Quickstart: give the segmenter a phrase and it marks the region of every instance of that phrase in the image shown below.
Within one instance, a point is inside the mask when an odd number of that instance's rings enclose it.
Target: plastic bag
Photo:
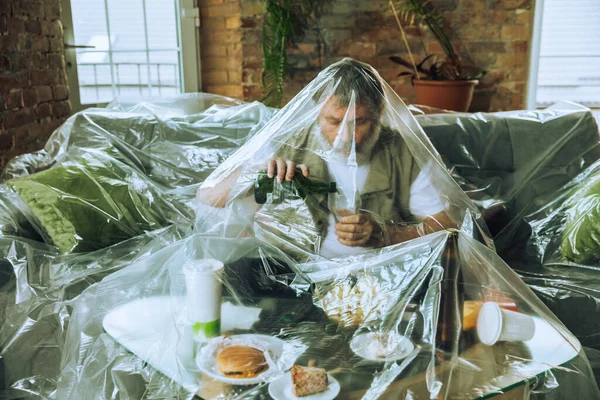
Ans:
[[[10,161],[3,172],[3,182],[0,186],[0,304],[2,325],[0,332],[0,390],[5,398],[22,398],[26,393],[46,398],[54,396],[73,302],[85,288],[137,259],[146,257],[189,234],[193,219],[193,202],[197,186],[224,160],[271,118],[274,111],[259,103],[248,104],[214,95],[192,94],[170,99],[152,100],[131,104],[116,100],[106,109],[90,109],[75,115],[55,131],[43,149],[38,152],[19,156]]]
[[[519,398],[597,398],[599,393],[581,345],[492,250],[462,233],[442,231],[405,243],[328,261],[296,264],[278,249],[251,239],[226,239],[197,235],[181,240],[111,275],[83,292],[78,299],[69,325],[57,398],[190,398],[195,394],[202,398],[288,398],[292,388],[289,365],[305,366],[313,359],[329,376],[325,392],[337,398],[484,398],[503,393]],[[222,287],[219,337],[207,340],[191,335],[194,307],[214,301],[214,295],[190,293],[184,266],[190,262],[204,262],[217,259],[225,264],[218,281]],[[275,353],[275,359],[288,362],[268,362],[269,367],[253,377],[233,377],[221,372],[217,356],[230,345],[241,345]],[[246,286],[249,269],[263,283],[250,295]],[[292,268],[293,276],[278,267],[283,261]],[[450,270],[456,271],[457,280],[447,277]],[[242,355],[238,365],[247,365]]]
[[[225,237],[254,237],[283,249],[300,262],[319,255],[328,258],[398,243],[451,227],[459,227],[486,241],[488,235],[484,224],[478,224],[479,212],[447,173],[439,155],[403,102],[372,68],[350,59],[345,59],[324,70],[277,114],[258,134],[219,167],[202,185],[198,193],[199,205],[196,218],[196,229]]]
[[[133,168],[184,216],[196,207],[196,231],[190,235],[188,218],[173,220],[171,225],[90,253],[62,254],[48,243],[6,235],[1,238],[4,266],[14,268],[14,300],[0,334],[8,397],[25,396],[62,399],[116,398],[288,398],[293,391],[315,391],[329,398],[478,398],[504,393],[523,398],[598,398],[598,390],[580,344],[497,255],[478,210],[448,174],[438,154],[406,107],[370,67],[346,59],[328,69],[260,129],[268,110],[259,105],[212,105],[194,116],[181,116],[185,101],[133,105],[112,104],[112,111],[89,111],[63,125],[44,152],[19,158],[6,173],[11,178],[73,160],[72,154],[89,147]],[[338,127],[319,131],[331,133],[319,147],[303,146],[304,140],[319,140],[312,130],[332,98],[342,97],[340,85],[350,87],[340,115],[323,114],[326,123]],[[274,155],[299,157],[298,177],[285,183],[270,179],[267,162]],[[33,213],[20,205],[1,225],[11,232],[27,229]],[[328,234],[343,236],[348,246],[323,254]],[[230,118],[242,125],[240,136],[228,132]],[[213,166],[216,170],[202,184],[197,203],[191,203],[198,186]],[[167,161],[157,156],[171,144],[175,150]],[[331,221],[354,226],[355,232],[335,228]],[[201,154],[201,164],[190,161]]]

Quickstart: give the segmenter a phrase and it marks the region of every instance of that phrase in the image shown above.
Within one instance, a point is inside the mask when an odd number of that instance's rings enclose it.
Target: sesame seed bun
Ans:
[[[218,355],[216,360],[219,371],[225,375],[232,378],[251,378],[256,376],[268,369],[268,365],[265,358],[264,352],[253,347],[247,346],[229,346],[222,349]]]

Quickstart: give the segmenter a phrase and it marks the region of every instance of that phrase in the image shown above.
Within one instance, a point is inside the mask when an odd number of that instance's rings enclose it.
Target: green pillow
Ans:
[[[38,228],[48,241],[53,244],[62,252],[84,252],[100,249],[149,231],[163,227],[168,224],[166,219],[160,212],[161,197],[144,177],[133,169],[104,154],[91,152],[75,160],[65,162],[60,165],[39,173],[7,181],[7,183],[27,205],[36,219]]]
[[[595,261],[600,260],[600,175],[596,174],[591,176],[584,186],[576,192],[567,205],[565,229],[564,229],[562,238],[561,251],[566,258],[581,264],[588,264]]]

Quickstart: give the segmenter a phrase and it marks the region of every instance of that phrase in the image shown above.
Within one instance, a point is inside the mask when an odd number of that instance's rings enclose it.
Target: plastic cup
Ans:
[[[481,308],[478,316],[477,325],[477,329],[479,340],[484,344],[491,346],[500,341],[527,341],[533,338],[535,331],[535,324],[534,320],[531,316],[502,308],[496,302],[486,302]]]
[[[328,196],[328,204],[330,211],[334,214],[336,222],[341,218],[345,216],[354,215],[359,213],[361,207],[360,196],[357,194],[352,198],[347,197],[342,191],[335,193],[330,193]]]
[[[211,259],[203,259],[191,261],[185,264],[183,268],[186,280],[186,286],[187,290],[186,303],[187,319],[191,324],[195,342],[205,342],[220,335],[221,321],[221,307],[222,285],[220,276],[224,267],[223,263],[217,260]]]

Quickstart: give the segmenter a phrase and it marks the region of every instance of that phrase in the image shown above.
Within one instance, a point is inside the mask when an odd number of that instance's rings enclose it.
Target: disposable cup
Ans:
[[[201,342],[220,335],[221,315],[221,303],[222,289],[221,276],[224,266],[222,262],[214,259],[202,259],[191,261],[185,264],[183,268],[186,280],[187,295],[186,296],[186,313],[188,321],[190,321],[196,342]]]
[[[478,316],[477,325],[477,330],[480,341],[485,344],[490,346],[499,341],[527,341],[533,338],[535,331],[535,324],[534,320],[531,316],[502,308],[496,302],[487,302],[482,306]]]
[[[330,193],[328,196],[328,206],[331,212],[334,214],[336,221],[345,216],[354,215],[359,213],[361,208],[361,203],[360,196],[357,194],[351,197],[346,196],[344,192],[340,191],[336,193]]]
[[[176,350],[177,358],[181,364],[186,365],[192,365],[196,354],[193,329],[192,328],[192,324],[186,321],[177,322],[178,340]]]

